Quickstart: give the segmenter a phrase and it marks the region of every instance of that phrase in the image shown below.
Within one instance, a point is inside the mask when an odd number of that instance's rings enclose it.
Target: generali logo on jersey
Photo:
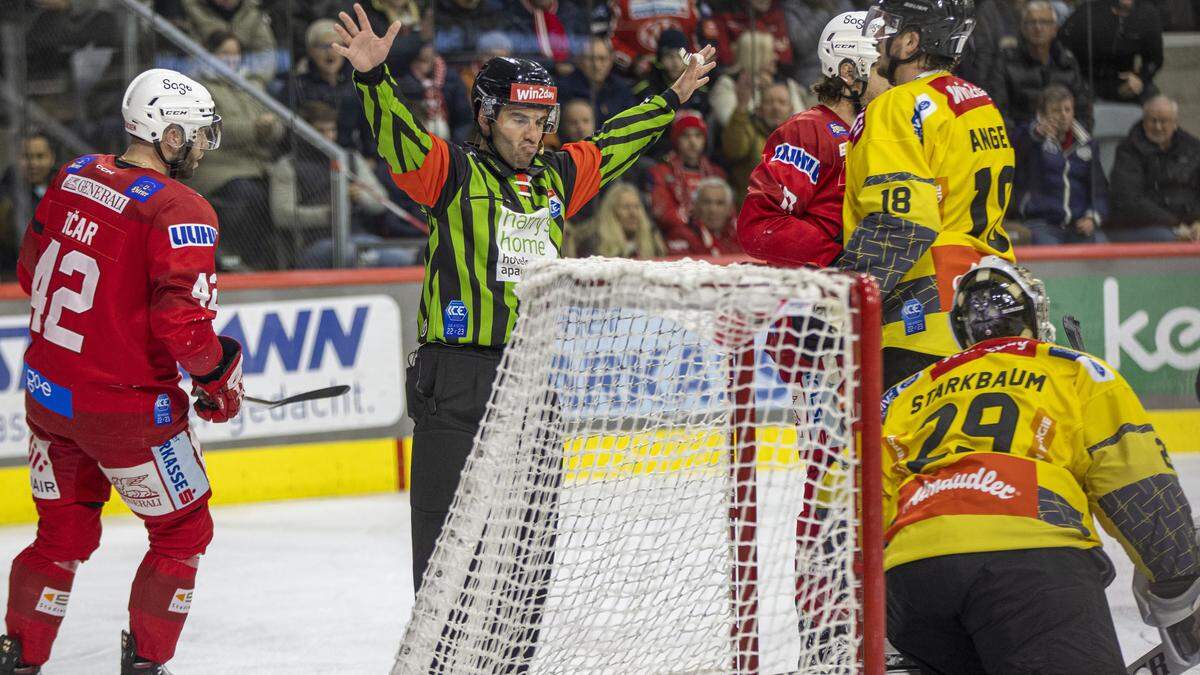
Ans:
[[[557,101],[557,88],[552,86],[515,83],[511,85],[510,94],[510,100],[515,102],[524,103],[545,104],[554,105]]]
[[[953,515],[1002,515],[1038,518],[1037,495],[1038,491],[1036,462],[1024,458],[996,453],[976,453],[963,456],[952,464],[938,469],[927,475],[917,474],[900,488],[898,499],[898,515],[889,528],[885,538],[890,540],[894,534],[909,524],[936,516]]]

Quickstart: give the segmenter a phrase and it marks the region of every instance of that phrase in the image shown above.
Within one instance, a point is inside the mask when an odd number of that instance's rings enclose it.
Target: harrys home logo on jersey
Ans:
[[[272,399],[335,384],[348,384],[352,391],[342,398],[313,401],[268,409],[245,403],[238,418],[222,425],[203,423],[193,416],[200,441],[212,442],[324,433],[352,429],[386,429],[398,423],[403,414],[403,400],[401,324],[397,302],[386,294],[249,303],[222,303],[216,324],[218,332],[238,339],[243,345],[243,370],[246,393]],[[27,453],[28,431],[24,418],[23,354],[28,342],[28,312],[0,317],[0,458],[25,458]],[[155,400],[151,400],[146,411],[147,419],[153,420]],[[190,387],[186,379],[180,384],[186,392]]]

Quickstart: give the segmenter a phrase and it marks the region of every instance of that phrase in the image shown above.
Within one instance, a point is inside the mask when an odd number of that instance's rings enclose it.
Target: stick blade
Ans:
[[[293,403],[297,403],[312,400],[337,397],[344,395],[350,391],[350,386],[346,385],[336,385],[334,386],[304,392],[275,401],[260,398],[248,395],[244,396],[245,400],[264,405],[273,408]]]
[[[1080,322],[1072,315],[1064,315],[1062,318],[1062,325],[1068,341],[1071,347],[1078,351],[1086,351],[1084,347]]]

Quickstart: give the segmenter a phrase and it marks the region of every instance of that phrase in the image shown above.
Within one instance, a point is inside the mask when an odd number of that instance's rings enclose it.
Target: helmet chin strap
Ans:
[[[903,31],[887,38],[884,50],[888,57],[888,63],[885,69],[879,69],[882,76],[893,86],[898,86],[895,77],[896,71],[899,66],[914,62],[921,56],[921,52],[917,49],[911,56],[902,59],[892,55],[892,46],[895,38],[907,31]]]
[[[161,146],[161,141],[154,141],[154,147],[159,158],[168,168],[168,178],[176,179],[186,160],[190,153],[193,143],[189,141],[182,146],[182,151],[175,160],[168,160],[162,151]]]

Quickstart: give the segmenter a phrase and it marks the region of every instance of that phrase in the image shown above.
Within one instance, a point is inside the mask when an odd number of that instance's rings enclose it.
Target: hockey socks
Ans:
[[[198,555],[186,560],[176,560],[151,551],[147,553],[138,569],[133,582],[129,606],[131,631],[136,640],[138,657],[161,664],[172,658],[190,607],[198,563]]]
[[[78,562],[74,561],[57,563],[48,559],[31,545],[21,552],[14,560],[12,565],[6,621],[8,634],[19,639],[23,648],[22,659],[27,664],[39,665],[48,661],[53,643],[65,614]]]

